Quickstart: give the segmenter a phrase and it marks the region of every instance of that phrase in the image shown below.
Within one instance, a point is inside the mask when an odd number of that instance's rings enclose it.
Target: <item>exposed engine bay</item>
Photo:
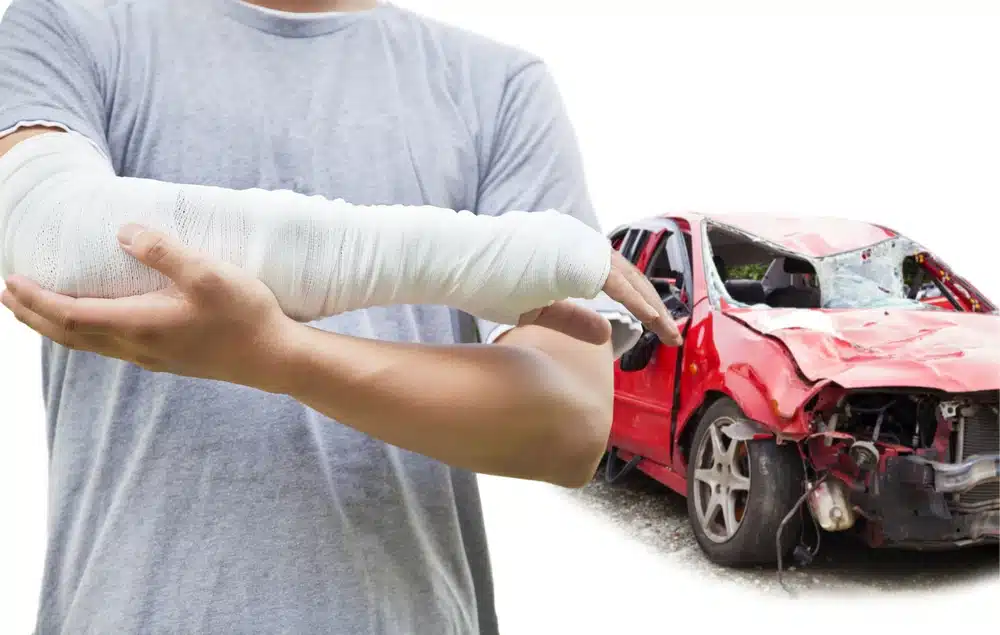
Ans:
[[[941,403],[940,399],[930,395],[863,392],[846,395],[826,423],[826,430],[846,432],[861,442],[890,444],[896,446],[904,446],[915,450],[932,448],[938,423],[937,410]]]
[[[829,407],[815,410],[816,435],[805,446],[815,470],[826,468],[832,471],[849,485],[871,489],[871,480],[865,475],[884,471],[895,458],[910,456],[918,464],[951,466],[950,471],[979,457],[995,457],[1000,447],[1000,395],[994,392],[959,395],[943,395],[939,393],[895,390],[891,391],[846,391]],[[968,488],[961,484],[944,485],[941,477],[928,484],[947,488],[952,496],[947,502],[950,510],[958,513],[1000,509],[1000,482],[994,473],[991,478],[979,479],[980,469],[969,479]]]
[[[819,548],[820,531],[857,531],[871,546],[905,546],[923,549],[944,548],[997,540],[1000,509],[1000,393],[992,392],[957,395],[912,389],[852,390],[836,389],[817,398],[810,408],[814,433],[800,443],[807,480],[799,507],[805,505],[816,529],[814,547],[804,543],[794,552],[801,565],[807,563]]]
[[[957,464],[979,455],[995,455],[1000,449],[1000,394],[993,392],[955,395],[909,390],[855,390],[841,393],[835,401],[828,397],[825,404],[819,400],[813,412],[816,437],[822,438],[824,447],[831,448],[839,443],[847,445],[847,463],[841,460],[837,463],[855,476],[878,469],[886,457],[912,454],[934,462]],[[830,460],[829,452],[817,451],[813,445],[809,450],[820,454],[815,458]],[[1000,505],[1000,491],[997,496]]]

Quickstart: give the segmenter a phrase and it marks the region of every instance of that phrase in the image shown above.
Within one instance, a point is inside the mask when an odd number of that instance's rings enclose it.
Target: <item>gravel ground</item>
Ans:
[[[952,586],[1000,582],[1000,550],[996,547],[981,547],[943,552],[922,552],[870,549],[847,536],[825,533],[820,551],[814,561],[803,569],[792,567],[784,575],[785,582],[795,595],[842,591],[854,593],[872,590],[885,590],[918,592],[947,585]],[[774,570],[755,569],[735,570],[715,566],[706,560],[697,545],[688,523],[685,499],[664,486],[640,473],[634,472],[612,485],[605,484],[602,473],[587,488],[564,492],[589,513],[612,522],[626,535],[664,554],[668,554],[695,569],[720,579],[755,586],[766,592],[784,593]]]

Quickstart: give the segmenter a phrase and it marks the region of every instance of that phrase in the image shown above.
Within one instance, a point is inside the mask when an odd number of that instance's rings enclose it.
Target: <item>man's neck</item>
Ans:
[[[301,13],[317,13],[339,11],[347,12],[364,10],[372,8],[377,4],[377,0],[243,0],[249,3],[266,8],[282,11]]]

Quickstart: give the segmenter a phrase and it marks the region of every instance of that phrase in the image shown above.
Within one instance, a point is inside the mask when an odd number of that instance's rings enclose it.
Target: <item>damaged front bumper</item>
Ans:
[[[944,548],[994,542],[1000,540],[1000,454],[975,456],[956,464],[941,463],[913,455],[891,457],[886,460],[885,470],[872,474],[872,480],[864,492],[854,492],[852,499],[869,522],[868,540],[874,546],[893,546],[923,549]]]

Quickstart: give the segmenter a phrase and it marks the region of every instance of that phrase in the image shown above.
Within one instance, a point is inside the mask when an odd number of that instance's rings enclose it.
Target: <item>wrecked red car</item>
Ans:
[[[926,549],[949,548],[997,541],[1000,525],[1000,321],[995,305],[922,246],[886,227],[849,220],[685,215],[649,219],[618,228],[609,236],[614,246],[652,280],[685,335],[681,348],[663,347],[649,331],[616,363],[614,419],[604,473],[610,482],[634,468],[686,496],[690,520],[699,545],[713,562],[733,566],[778,564],[791,555],[808,562],[824,532],[855,532],[871,545]]]

